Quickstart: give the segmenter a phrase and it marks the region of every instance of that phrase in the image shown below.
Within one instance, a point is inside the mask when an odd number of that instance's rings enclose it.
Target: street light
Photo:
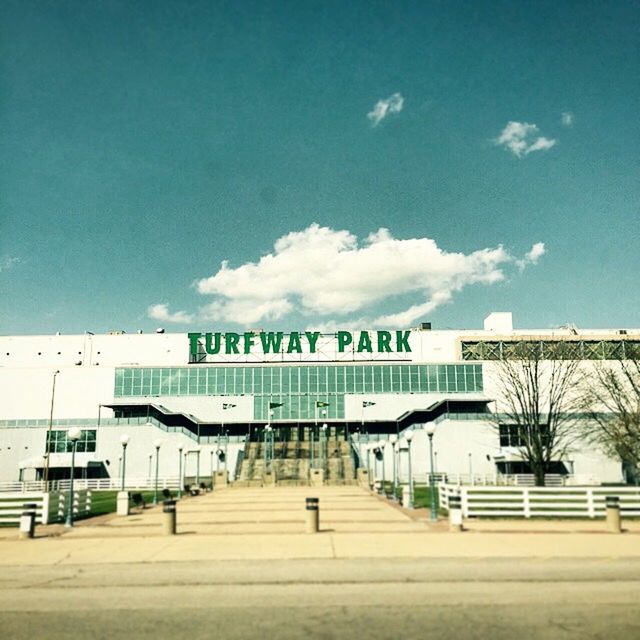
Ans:
[[[159,463],[159,452],[162,444],[161,440],[158,439],[154,441],[154,445],[156,450],[156,461],[155,472],[154,495],[153,504],[156,505],[158,501],[158,485]]]
[[[55,396],[56,376],[60,373],[59,369],[53,372],[52,390],[49,421],[47,435],[46,439],[45,466],[43,477],[44,483],[44,491],[48,493],[48,482],[51,448],[52,445],[51,440],[51,436]]]
[[[182,458],[183,448],[181,445],[179,448],[179,463],[178,486],[178,499],[181,499],[182,488],[183,484],[182,471]]]
[[[122,454],[122,464],[121,475],[122,473],[121,482],[121,491],[125,491],[125,479],[126,457],[126,449],[130,438],[128,434],[123,434],[120,438],[120,443],[121,441],[123,451]]]
[[[197,468],[196,469],[196,481],[195,483],[197,487],[199,486],[200,482],[200,458],[201,448],[202,447],[199,446],[195,447],[196,457]]]
[[[431,511],[430,518],[432,522],[437,521],[437,512],[435,496],[434,460],[433,445],[433,437],[436,430],[436,423],[431,421],[424,424],[424,429],[427,434],[429,441],[430,463],[429,485],[430,487],[430,505]]]
[[[392,469],[393,477],[393,495],[394,501],[397,497],[397,486],[396,463],[396,447],[398,438],[396,434],[391,434],[389,438],[392,448],[392,459],[393,465]]]
[[[270,467],[270,451],[269,453],[270,437],[272,429],[270,424],[265,425],[264,442],[264,465],[265,471],[268,471]]]
[[[77,443],[81,436],[81,431],[78,427],[73,427],[67,431],[67,440],[72,442],[72,448],[71,469],[70,482],[69,497],[66,521],[65,524],[66,527],[73,527],[73,513],[74,491],[74,479],[75,457]]]
[[[322,426],[322,438],[320,443],[321,463],[321,468],[325,469],[326,464],[327,452],[327,430],[328,426],[325,422]],[[322,413],[326,415],[326,410],[323,410]]]
[[[386,481],[385,458],[385,451],[386,441],[381,439],[378,444],[381,456],[382,468],[382,491],[383,495],[386,495],[385,483]]]
[[[405,438],[407,442],[408,462],[409,486],[409,508],[413,508],[414,504],[414,487],[412,470],[411,459],[411,442],[413,438],[413,433],[410,429],[405,433]]]

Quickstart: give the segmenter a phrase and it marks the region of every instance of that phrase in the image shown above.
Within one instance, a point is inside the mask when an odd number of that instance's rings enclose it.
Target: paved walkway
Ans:
[[[17,541],[16,530],[5,530],[0,541],[0,565],[48,565],[257,559],[261,560],[341,558],[534,557],[575,557],[598,558],[640,557],[640,535],[635,524],[630,532],[620,535],[606,534],[603,521],[574,523],[509,521],[505,522],[469,522],[470,531],[460,534],[448,533],[446,521],[430,527],[422,513],[406,511],[383,499],[355,487],[227,489],[184,500],[178,504],[178,536],[163,536],[161,524],[163,516],[160,506],[126,517],[108,516],[79,523],[72,531],[59,527],[40,528],[36,540]],[[317,496],[320,501],[321,533],[310,535],[304,533],[306,496]]]

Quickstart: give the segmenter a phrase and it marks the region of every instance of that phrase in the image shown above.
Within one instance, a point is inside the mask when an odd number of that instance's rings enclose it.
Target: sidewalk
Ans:
[[[161,536],[162,510],[157,507],[126,517],[108,516],[81,522],[70,531],[60,526],[38,528],[37,539],[18,541],[16,529],[0,530],[0,566],[23,565],[53,565],[254,559],[258,560],[380,558],[540,558],[563,557],[605,558],[640,557],[640,522],[624,525],[630,530],[621,535],[607,534],[603,521],[468,521],[464,533],[449,533],[446,521],[429,527],[426,510],[410,512],[356,487],[225,489],[195,498],[186,499],[178,504],[178,536]],[[304,500],[308,495],[320,498],[321,533],[304,534]]]

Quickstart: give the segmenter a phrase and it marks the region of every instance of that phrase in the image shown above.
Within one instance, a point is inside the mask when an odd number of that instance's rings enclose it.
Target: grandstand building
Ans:
[[[640,345],[640,330],[578,331],[572,327],[550,330],[513,330],[510,313],[492,313],[485,321],[483,330],[432,330],[429,323],[408,331],[340,331],[330,335],[314,331],[224,333],[206,330],[187,334],[114,332],[104,335],[5,336],[0,338],[0,481],[68,478],[71,462],[68,431],[73,425],[82,429],[75,460],[78,478],[120,478],[123,435],[127,434],[126,471],[128,478],[152,477],[157,466],[162,477],[205,478],[224,468],[235,481],[258,483],[269,465],[280,481],[304,483],[311,469],[324,464],[325,481],[351,481],[357,466],[369,464],[365,443],[415,430],[411,446],[414,471],[419,475],[428,471],[428,445],[422,424],[433,421],[438,425],[433,439],[436,473],[464,476],[528,473],[516,447],[517,434],[491,417],[497,393],[492,385],[492,367],[521,341],[535,341],[552,359],[560,348],[565,356],[585,361],[618,358]],[[622,482],[623,466],[584,441],[580,442],[554,463],[554,473],[601,482]],[[385,473],[390,474],[392,460],[386,459]]]

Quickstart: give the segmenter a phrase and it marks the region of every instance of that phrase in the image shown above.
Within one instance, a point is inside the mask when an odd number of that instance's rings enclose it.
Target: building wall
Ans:
[[[53,419],[96,419],[112,417],[111,410],[99,406],[117,401],[114,391],[116,369],[120,367],[186,367],[189,362],[189,341],[186,334],[149,334],[22,336],[0,336],[0,421],[48,419],[51,407],[52,381],[57,370]],[[491,314],[482,330],[412,331],[409,337],[410,353],[359,354],[352,351],[337,355],[332,337],[323,337],[323,347],[318,354],[261,354],[208,356],[210,364],[289,363],[299,365],[318,364],[332,354],[343,363],[352,362],[426,364],[461,363],[461,340],[506,338],[518,336],[559,337],[573,338],[574,330],[512,330],[510,314]],[[439,424],[434,439],[438,471],[468,474],[470,460],[473,473],[494,473],[496,457],[505,453],[494,430],[484,422],[447,420]],[[193,448],[195,441],[181,434],[165,432],[153,426],[117,427],[104,425],[98,431],[96,459],[110,460],[110,473],[117,476],[117,461],[121,450],[119,437],[126,429],[131,437],[128,453],[128,474],[148,475],[148,457],[156,438],[162,438],[161,463],[165,475],[178,475],[178,447]],[[187,413],[207,422],[244,423],[256,419],[254,399],[251,395],[199,396],[181,395],[136,397],[138,403],[151,402],[162,405],[171,411]],[[344,419],[354,422],[393,421],[410,409],[423,409],[448,396],[435,393],[360,393],[344,395]],[[44,454],[46,428],[5,426],[0,426],[0,480],[16,480],[20,460]],[[594,474],[611,483],[621,479],[620,465],[583,443],[571,456],[576,474]],[[428,468],[427,442],[425,432],[418,431],[412,445],[416,473],[425,473]],[[485,386],[483,392],[463,394],[467,400],[494,399],[497,391],[491,379],[491,362],[483,364]],[[618,331],[580,331],[585,338],[620,338]],[[210,469],[210,455],[213,445],[204,445],[200,456],[201,474]],[[239,445],[232,445],[227,466],[233,470]],[[627,330],[627,336],[639,338],[640,330]],[[224,411],[223,404],[234,404],[233,408]],[[363,401],[376,403],[363,408]],[[390,457],[387,472],[391,472]]]

